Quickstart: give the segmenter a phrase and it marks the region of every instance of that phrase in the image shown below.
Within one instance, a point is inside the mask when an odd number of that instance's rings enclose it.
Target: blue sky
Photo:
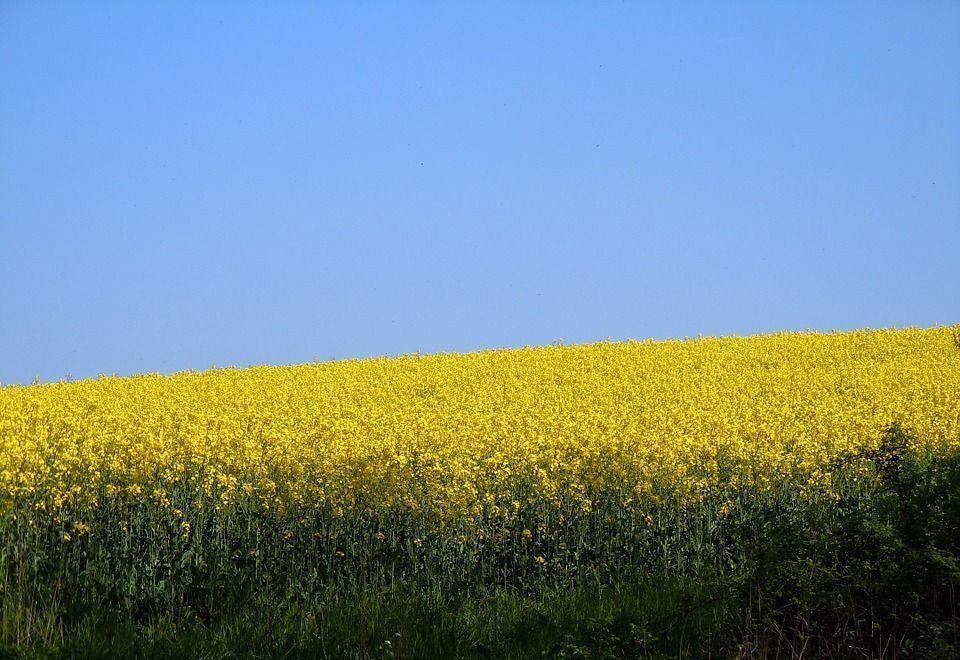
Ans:
[[[960,321],[960,4],[955,2],[843,3],[379,3],[5,3],[0,13],[0,381],[10,383],[210,367],[595,340],[955,323]]]

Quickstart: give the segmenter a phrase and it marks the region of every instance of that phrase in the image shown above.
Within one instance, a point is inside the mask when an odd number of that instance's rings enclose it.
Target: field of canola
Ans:
[[[721,478],[752,483],[799,472],[815,480],[832,456],[877,441],[884,427],[896,422],[927,444],[943,449],[960,448],[960,355],[953,328],[828,333],[793,333],[737,338],[610,343],[344,361],[288,367],[258,367],[0,388],[0,495],[8,512],[17,500],[50,511],[132,496],[169,504],[169,490],[187,488],[218,511],[250,497],[269,509],[326,507],[338,515],[357,507],[426,512],[439,521],[511,514],[511,509],[572,496],[588,509],[597,493],[617,493],[625,503],[645,496],[653,483],[670,483],[692,497]]]
[[[389,656],[398,638],[415,645],[395,657],[448,657],[454,644],[467,656],[495,647],[506,656],[553,652],[583,620],[580,607],[593,607],[596,616],[627,601],[637,625],[668,632],[645,640],[673,658],[692,641],[704,653],[765,652],[763,638],[801,650],[813,642],[846,649],[852,633],[866,656],[888,647],[890,634],[960,646],[960,617],[948,603],[960,573],[950,573],[960,510],[960,327],[591,344],[206,371],[0,388],[0,644],[54,648],[71,640],[101,650],[124,629],[138,653],[161,638],[175,645],[159,655],[196,654],[180,627],[201,631],[215,658],[259,629],[264,654],[340,657]],[[502,618],[498,598],[539,608],[540,624],[553,617],[553,635],[522,649]],[[611,600],[599,593],[576,602],[586,585],[593,589],[641,589],[638,600]],[[856,603],[844,610],[813,605],[825,593],[829,603]],[[764,613],[793,611],[793,625]],[[697,593],[707,606],[688,617]]]

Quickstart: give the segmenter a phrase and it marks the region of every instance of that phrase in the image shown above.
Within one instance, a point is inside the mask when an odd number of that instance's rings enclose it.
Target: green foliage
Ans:
[[[754,522],[763,530],[748,540],[749,556],[740,600],[748,602],[750,619],[745,627],[745,643],[752,653],[765,654],[775,646],[799,653],[800,648],[816,656],[847,655],[943,658],[960,653],[960,621],[955,596],[960,584],[960,455],[919,455],[911,449],[911,438],[896,426],[889,428],[877,450],[844,459],[849,463],[866,462],[873,480],[863,485],[862,473],[851,468],[840,477],[852,480],[839,488],[841,496],[834,507],[806,507],[787,517],[774,507]]]
[[[172,506],[158,507],[143,498],[111,498],[88,510],[46,512],[21,501],[6,510],[0,530],[0,640],[11,657],[344,657],[367,658],[483,657],[860,657],[939,658],[960,656],[960,618],[955,597],[960,584],[960,454],[922,452],[902,429],[891,427],[876,449],[842,457],[833,464],[829,481],[781,481],[761,489],[719,482],[696,501],[658,485],[656,498],[628,503],[622,493],[592,493],[589,511],[573,500],[548,508],[522,510],[509,528],[494,520],[479,529],[440,528],[434,521],[361,508],[347,517],[321,511],[265,511],[248,502],[227,513],[208,510],[189,498],[189,487],[171,494]]]

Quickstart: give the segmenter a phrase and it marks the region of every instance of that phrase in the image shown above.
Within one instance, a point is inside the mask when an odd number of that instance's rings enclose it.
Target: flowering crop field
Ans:
[[[342,361],[297,366],[226,369],[0,388],[0,558],[4,638],[48,637],[63,626],[72,593],[121,611],[204,608],[221,583],[286,593],[320,588],[350,576],[386,582],[431,573],[454,579],[514,584],[560,580],[656,555],[659,548],[714,547],[718,532],[709,522],[731,517],[739,493],[782,490],[830,499],[839,458],[875,449],[892,423],[914,436],[922,452],[940,455],[960,450],[960,359],[955,328],[931,328],[610,343]],[[684,512],[697,505],[710,511],[693,524]]]
[[[519,487],[525,501],[551,501],[561,493],[578,495],[589,508],[589,493],[613,487],[628,498],[645,496],[652,482],[665,477],[693,494],[717,480],[720,462],[737,465],[736,479],[757,480],[800,469],[815,475],[836,453],[878,440],[884,427],[895,421],[927,442],[944,447],[960,447],[960,355],[947,328],[776,335],[758,337],[612,343],[346,361],[297,366],[224,369],[0,389],[0,490],[6,500],[29,499],[52,511],[122,495],[167,502],[170,489],[190,488],[213,508],[231,507],[240,497],[255,497],[266,508],[329,506],[338,514],[356,506],[430,510],[439,519],[508,514]]]

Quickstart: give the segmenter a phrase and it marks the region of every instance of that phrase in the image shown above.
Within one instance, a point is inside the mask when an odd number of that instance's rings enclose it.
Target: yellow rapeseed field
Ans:
[[[28,499],[50,507],[93,500],[118,493],[164,501],[168,486],[186,483],[220,507],[247,496],[274,508],[323,502],[340,512],[354,506],[429,508],[441,517],[523,505],[520,498],[548,501],[561,491],[580,495],[586,508],[597,489],[614,488],[626,498],[642,497],[654,480],[669,479],[692,494],[712,483],[723,469],[736,466],[734,479],[757,482],[796,471],[815,476],[833,455],[877,441],[884,427],[896,421],[929,446],[960,448],[960,352],[951,327],[830,333],[787,333],[762,336],[611,343],[343,361],[287,367],[256,367],[0,388],[0,488],[7,499]]]

